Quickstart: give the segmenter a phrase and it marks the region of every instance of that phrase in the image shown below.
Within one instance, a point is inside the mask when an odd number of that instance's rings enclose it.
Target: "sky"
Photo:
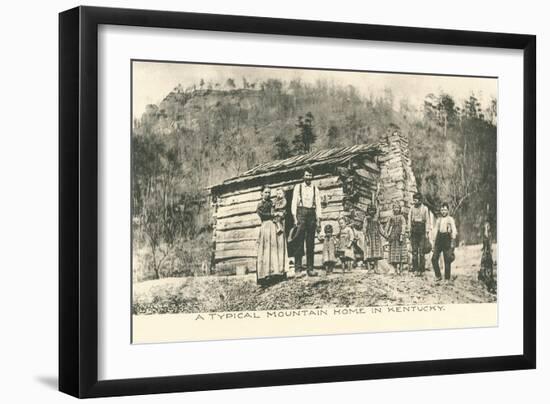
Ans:
[[[147,104],[157,104],[180,83],[184,88],[199,84],[201,79],[207,82],[224,84],[228,78],[233,78],[238,88],[242,86],[243,76],[249,82],[259,82],[272,78],[287,82],[298,78],[305,82],[313,83],[320,79],[344,86],[353,85],[364,97],[382,95],[386,88],[392,90],[396,104],[402,99],[407,99],[409,103],[418,108],[422,106],[425,96],[430,93],[438,94],[442,92],[448,93],[459,103],[474,93],[484,107],[488,106],[491,98],[498,98],[497,78],[484,78],[393,73],[336,71],[332,70],[314,70],[300,69],[198,64],[163,62],[149,62],[133,61],[133,117],[138,118],[143,113]]]

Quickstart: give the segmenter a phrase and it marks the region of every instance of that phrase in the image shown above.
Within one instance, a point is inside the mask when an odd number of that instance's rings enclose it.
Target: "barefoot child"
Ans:
[[[335,238],[333,234],[333,229],[332,225],[328,224],[324,227],[323,252],[322,258],[323,260],[323,266],[327,274],[332,272],[335,266],[336,262],[336,247]]]
[[[365,238],[364,258],[368,270],[378,272],[378,261],[382,259],[382,243],[381,236],[382,232],[380,223],[377,216],[377,209],[374,205],[370,205],[367,209],[367,214],[365,217],[363,225],[363,231]]]
[[[341,217],[339,220],[340,233],[339,234],[339,255],[342,265],[343,273],[347,272],[345,271],[351,272],[352,267],[355,257],[353,246],[355,235],[352,227],[350,226],[346,217]]]
[[[408,262],[408,254],[405,236],[406,232],[406,219],[401,213],[401,205],[397,202],[393,204],[393,215],[388,221],[385,233],[387,236],[389,243],[389,263],[394,266],[397,274],[401,275],[403,269],[403,265]]]
[[[287,202],[284,193],[283,189],[279,188],[276,192],[276,197],[274,203],[274,221],[276,225],[277,233],[280,234],[284,232],[284,221],[286,210]]]

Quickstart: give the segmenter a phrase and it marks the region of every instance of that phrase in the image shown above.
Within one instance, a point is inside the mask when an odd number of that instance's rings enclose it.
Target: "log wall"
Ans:
[[[261,198],[260,186],[254,188],[230,192],[219,196],[215,208],[215,224],[214,239],[216,247],[214,261],[217,269],[231,266],[242,267],[248,272],[255,272],[256,258],[256,241],[258,237],[259,229],[261,223],[256,210]],[[341,181],[338,176],[329,173],[317,175],[312,183],[318,187],[322,204],[322,213],[321,225],[332,224],[334,228],[338,230],[337,219],[342,215],[344,195]],[[285,182],[281,182],[271,185],[272,194],[273,196],[279,188],[285,191],[292,190],[302,179],[294,179]],[[317,239],[316,244],[316,260],[320,266],[321,262],[322,245]]]
[[[365,210],[372,202],[373,197],[379,185],[378,201],[382,220],[386,220],[392,214],[392,203],[397,200],[404,208],[402,213],[406,214],[412,203],[412,195],[417,190],[410,163],[407,139],[401,136],[399,132],[389,133],[381,156],[352,160],[347,167],[332,167],[324,173],[318,173],[313,182],[319,189],[322,202],[322,212],[321,225],[323,229],[326,224],[332,224],[335,234],[339,231],[338,218],[343,215],[349,216],[359,224],[363,221]],[[260,220],[256,213],[256,209],[261,197],[261,186],[254,186],[246,188],[236,188],[217,196],[214,206],[214,217],[215,223],[213,236],[215,244],[214,263],[216,272],[254,272],[256,268],[256,242],[259,232]],[[291,190],[297,183],[301,182],[301,178],[294,178],[270,184],[273,197],[278,189]],[[322,266],[322,244],[317,238],[315,248],[315,266]]]

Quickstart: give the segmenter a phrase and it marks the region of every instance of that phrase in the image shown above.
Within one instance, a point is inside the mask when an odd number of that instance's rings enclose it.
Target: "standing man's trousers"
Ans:
[[[307,268],[308,270],[312,270],[314,266],[314,253],[315,239],[317,224],[315,208],[307,208],[298,206],[296,214],[297,218],[297,224],[296,241],[299,246],[295,254],[295,266],[297,270],[300,270],[302,266],[302,258],[304,254],[304,250],[303,246],[305,240],[305,249]]]
[[[445,279],[449,280],[451,276],[451,261],[452,247],[451,238],[450,234],[446,233],[438,233],[436,237],[434,245],[434,249],[432,259],[432,263],[436,278],[441,279],[441,273],[439,263],[439,258],[442,252],[443,253],[445,270]]]
[[[424,242],[426,235],[426,226],[424,222],[413,222],[411,226],[411,235],[410,239],[412,251],[412,263],[413,271],[418,272],[425,272],[425,266]]]

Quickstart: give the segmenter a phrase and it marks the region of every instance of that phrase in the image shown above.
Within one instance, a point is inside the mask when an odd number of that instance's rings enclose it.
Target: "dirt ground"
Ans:
[[[484,303],[497,301],[496,295],[489,293],[477,278],[481,253],[481,246],[466,246],[455,249],[456,260],[453,264],[451,281],[436,283],[431,267],[423,277],[417,277],[408,272],[398,276],[386,262],[382,263],[379,273],[368,273],[363,269],[355,269],[350,273],[342,274],[338,268],[330,276],[319,270],[319,276],[288,279],[265,288],[257,287],[255,274],[240,276],[219,276],[170,278],[134,283],[133,288],[133,314],[142,314],[244,311],[341,307],[356,307],[422,304]],[[496,257],[496,249],[492,257]],[[429,255],[425,260],[429,263]]]

